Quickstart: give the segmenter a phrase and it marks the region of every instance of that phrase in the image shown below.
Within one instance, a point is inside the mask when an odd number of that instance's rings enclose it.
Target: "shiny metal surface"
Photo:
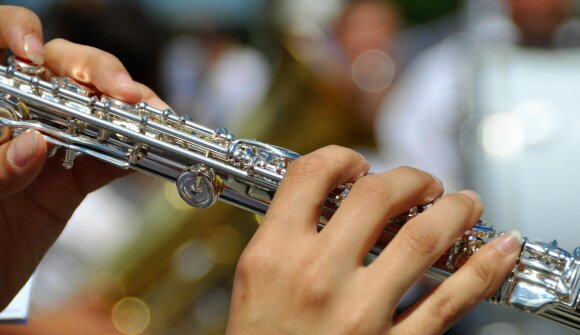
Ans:
[[[124,169],[132,168],[174,182],[182,198],[190,205],[205,208],[220,200],[259,214],[265,213],[290,162],[300,156],[292,151],[250,139],[238,139],[225,129],[213,130],[197,124],[168,110],[159,110],[143,102],[133,105],[107,97],[65,78],[51,78],[50,82],[39,78],[43,70],[13,59],[8,67],[0,66],[0,128],[7,127],[15,137],[26,129],[35,129],[42,133],[47,141],[55,145],[51,155],[60,148],[65,150],[64,168],[72,168],[76,157],[80,154],[89,155]],[[580,248],[571,254],[559,248],[555,242],[551,244],[525,241],[517,264],[500,289],[489,301],[553,320],[580,331],[580,316],[578,303],[580,287],[579,280]],[[494,228],[481,220],[467,231],[426,274],[433,279],[443,280],[462,266],[479,248],[497,235]],[[406,222],[429,208],[427,205],[415,208],[391,220],[370,253],[371,258],[378,255]],[[319,230],[323,228],[350,190],[349,184],[340,186],[328,195],[320,217]]]

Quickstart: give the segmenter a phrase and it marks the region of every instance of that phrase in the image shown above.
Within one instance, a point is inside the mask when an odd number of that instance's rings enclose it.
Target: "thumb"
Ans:
[[[18,136],[0,146],[0,199],[22,190],[32,182],[37,177],[41,170],[45,160],[47,149],[46,143],[40,134],[34,130],[29,130]]]

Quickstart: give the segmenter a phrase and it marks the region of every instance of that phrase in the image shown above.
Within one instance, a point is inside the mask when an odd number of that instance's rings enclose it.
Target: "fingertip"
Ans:
[[[158,97],[157,96],[153,96],[146,99],[146,100],[150,105],[159,109],[165,109],[170,107],[162,100]]]
[[[14,138],[0,147],[0,198],[22,190],[36,178],[42,169],[45,161],[47,148],[46,143],[40,134],[34,130],[29,130],[24,133]]]
[[[152,106],[159,109],[166,109],[170,108],[170,106],[157,96],[153,90],[152,90],[147,86],[139,82],[136,82],[142,96],[142,99]]]
[[[459,193],[465,196],[469,199],[474,202],[479,203],[481,202],[481,199],[479,195],[475,191],[469,190],[462,190],[464,191],[460,191]]]
[[[35,13],[23,7],[4,5],[0,11],[0,47],[7,47],[14,52],[16,56],[28,59],[35,63],[40,64],[44,63],[44,55],[42,25],[39,18]]]
[[[46,144],[43,139],[41,134],[35,130],[29,130],[14,138],[9,145],[7,153],[7,162],[17,169],[24,169],[40,160],[38,158],[46,156]]]
[[[39,65],[44,63],[44,49],[42,39],[34,33],[30,33],[24,37],[22,44],[23,46],[24,53],[27,58],[34,63]]]
[[[504,255],[509,256],[519,252],[522,246],[523,240],[522,234],[517,230],[510,230],[510,231],[502,233],[495,239],[488,244],[492,247],[504,254]]]
[[[143,97],[142,93],[137,84],[131,77],[128,73],[124,71],[120,71],[115,74],[115,78],[114,82],[117,89],[112,89],[110,93],[108,92],[104,92],[111,94],[112,97],[128,102],[132,103],[140,101]]]

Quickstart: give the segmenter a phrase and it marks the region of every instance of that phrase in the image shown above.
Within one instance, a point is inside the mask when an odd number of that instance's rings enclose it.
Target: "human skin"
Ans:
[[[430,174],[408,167],[404,167],[382,173],[367,175],[368,164],[358,153],[339,147],[327,147],[302,157],[291,164],[262,224],[241,256],[235,278],[228,332],[232,334],[440,334],[477,303],[494,292],[514,265],[521,246],[521,237],[517,231],[502,235],[483,247],[454,274],[400,315],[395,315],[395,309],[405,293],[457,238],[474,224],[482,213],[483,206],[478,196],[470,191],[444,195],[441,183]],[[434,201],[434,205],[422,214],[406,223],[396,236],[373,263],[365,266],[363,258],[377,239],[388,220],[412,207]],[[348,181],[355,181],[351,191],[324,229],[318,234],[316,226],[324,196],[339,184]]]
[[[81,157],[75,161],[75,168],[68,170],[61,168],[62,157],[46,158],[47,144],[37,131],[29,131],[12,139],[7,131],[3,129],[0,142],[0,311],[4,308],[28,279],[48,249],[53,244],[76,208],[88,193],[125,174],[125,171],[88,157]],[[133,103],[144,100],[155,106],[162,107],[166,106],[152,91],[143,85],[133,81],[120,61],[112,55],[92,47],[75,44],[58,38],[44,45],[41,23],[37,16],[29,10],[13,6],[0,6],[0,48],[9,48],[18,56],[44,65],[51,74],[69,77],[81,83],[90,84],[100,91],[114,98]]]

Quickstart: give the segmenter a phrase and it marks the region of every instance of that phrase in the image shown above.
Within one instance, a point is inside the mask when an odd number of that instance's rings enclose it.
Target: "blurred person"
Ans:
[[[578,39],[574,41],[563,35],[568,24],[574,20],[572,1],[524,1],[510,0],[492,1],[465,1],[463,10],[458,14],[463,23],[454,33],[416,57],[400,75],[398,81],[384,101],[378,119],[376,130],[381,156],[378,160],[383,162],[385,168],[405,164],[419,167],[439,176],[450,190],[459,190],[474,182],[474,175],[487,167],[508,171],[508,162],[520,161],[521,169],[503,179],[491,181],[480,178],[477,190],[489,190],[488,195],[497,202],[510,199],[501,209],[493,207],[496,212],[504,210],[500,220],[492,219],[497,226],[530,225],[530,214],[520,222],[518,212],[534,213],[532,209],[511,198],[524,198],[521,184],[531,185],[518,176],[526,175],[536,188],[539,183],[521,156],[503,157],[484,167],[482,161],[473,158],[473,151],[467,138],[479,138],[482,129],[476,126],[483,108],[489,108],[490,113],[510,112],[515,97],[521,98],[524,87],[514,90],[509,87],[526,85],[514,81],[527,62],[517,58],[519,54],[531,55],[535,53],[544,58],[546,66],[540,63],[529,69],[531,79],[548,88],[553,84],[540,82],[552,62],[558,62],[558,57],[550,58],[549,51],[557,47],[578,45]],[[542,325],[527,316],[502,313],[483,305],[474,310],[466,320],[450,331],[450,334],[462,334],[466,332],[485,333],[485,327],[501,318],[512,322],[511,327],[523,332],[539,334],[556,331],[568,334],[566,329]],[[546,229],[541,222],[535,229],[521,229],[531,234]],[[567,232],[573,228],[551,215],[551,222],[561,222]],[[423,34],[430,35],[430,24],[423,26]],[[549,211],[552,207],[542,199],[543,208]],[[563,237],[573,241],[576,235],[568,233]],[[497,141],[505,140],[496,134]],[[512,191],[504,198],[506,190]],[[565,193],[558,191],[558,198]],[[548,181],[551,187],[556,183]],[[541,99],[539,95],[531,99]],[[488,212],[488,221],[492,215]]]
[[[370,129],[373,125],[381,102],[387,94],[396,76],[398,62],[395,41],[396,34],[401,28],[401,13],[394,1],[374,0],[355,0],[348,3],[334,24],[333,31],[344,58],[344,83],[351,86],[352,98],[356,101],[357,115]]]
[[[290,166],[264,221],[242,256],[234,285],[234,297],[230,315],[229,332],[238,334],[275,331],[316,333],[322,331],[384,333],[390,329],[394,333],[438,333],[443,331],[477,301],[493,293],[514,264],[522,238],[515,232],[502,235],[486,245],[458,271],[412,308],[392,319],[396,305],[407,288],[481,215],[482,205],[477,195],[469,191],[443,196],[442,184],[431,175],[409,167],[367,176],[369,165],[363,157],[348,149],[333,146],[318,150],[297,160]],[[48,248],[53,243],[74,210],[87,193],[125,172],[85,157],[81,157],[73,170],[62,170],[57,159],[46,159],[46,144],[37,132],[30,131],[15,138],[4,137],[0,149],[0,182],[3,186],[0,200],[3,234],[1,266],[5,271],[1,300],[3,307],[32,272]],[[111,96],[131,103],[143,99],[159,108],[165,104],[147,87],[133,82],[118,59],[97,49],[61,40],[52,40],[42,49],[42,33],[38,19],[28,11],[12,7],[0,7],[0,40],[18,55],[45,65],[53,73],[66,75],[85,83],[89,83]],[[429,211],[409,221],[378,259],[369,266],[364,266],[363,257],[383,228],[385,220],[414,206],[432,202],[438,200]],[[320,201],[329,190],[346,181],[354,182],[351,193],[321,234],[316,231]],[[18,333],[20,329],[4,327],[3,334]],[[82,333],[108,331],[87,326]],[[351,225],[354,217],[361,224]],[[344,250],[344,241],[352,247]],[[70,331],[80,331],[71,324]],[[99,173],[88,173],[98,167]],[[50,196],[57,191],[58,197]]]
[[[520,33],[518,44],[529,47],[555,47],[554,38],[558,30],[563,24],[573,17],[573,13],[574,5],[573,0],[532,0],[528,1],[522,0],[507,0],[512,20],[518,28]]]
[[[245,28],[206,28],[180,34],[165,45],[161,64],[164,95],[172,107],[200,123],[212,128],[225,127],[235,132],[264,99],[271,81],[270,64],[262,52],[244,42]]]
[[[260,138],[275,144],[291,148],[298,152],[309,152],[322,145],[333,143],[363,150],[376,147],[373,123],[377,108],[377,101],[381,101],[395,77],[396,65],[392,41],[394,33],[399,27],[399,11],[392,1],[363,0],[346,2],[344,8],[337,8],[338,13],[327,13],[324,20],[313,15],[301,15],[310,10],[315,11],[321,8],[314,4],[282,2],[274,34],[278,34],[282,49],[277,55],[271,87],[263,102],[242,127],[241,132],[261,132]],[[305,127],[312,130],[303,136],[294,136]]]
[[[407,164],[420,167],[438,175],[452,189],[461,189],[465,184],[464,168],[459,146],[459,131],[472,115],[469,83],[473,74],[474,60],[486,51],[499,50],[505,46],[542,47],[554,46],[556,34],[565,22],[572,17],[572,2],[568,0],[548,1],[539,0],[527,1],[509,0],[479,1],[466,1],[465,26],[449,36],[440,43],[423,52],[405,71],[389,96],[383,101],[376,129],[384,161],[388,166]],[[429,24],[423,30],[428,34]]]

